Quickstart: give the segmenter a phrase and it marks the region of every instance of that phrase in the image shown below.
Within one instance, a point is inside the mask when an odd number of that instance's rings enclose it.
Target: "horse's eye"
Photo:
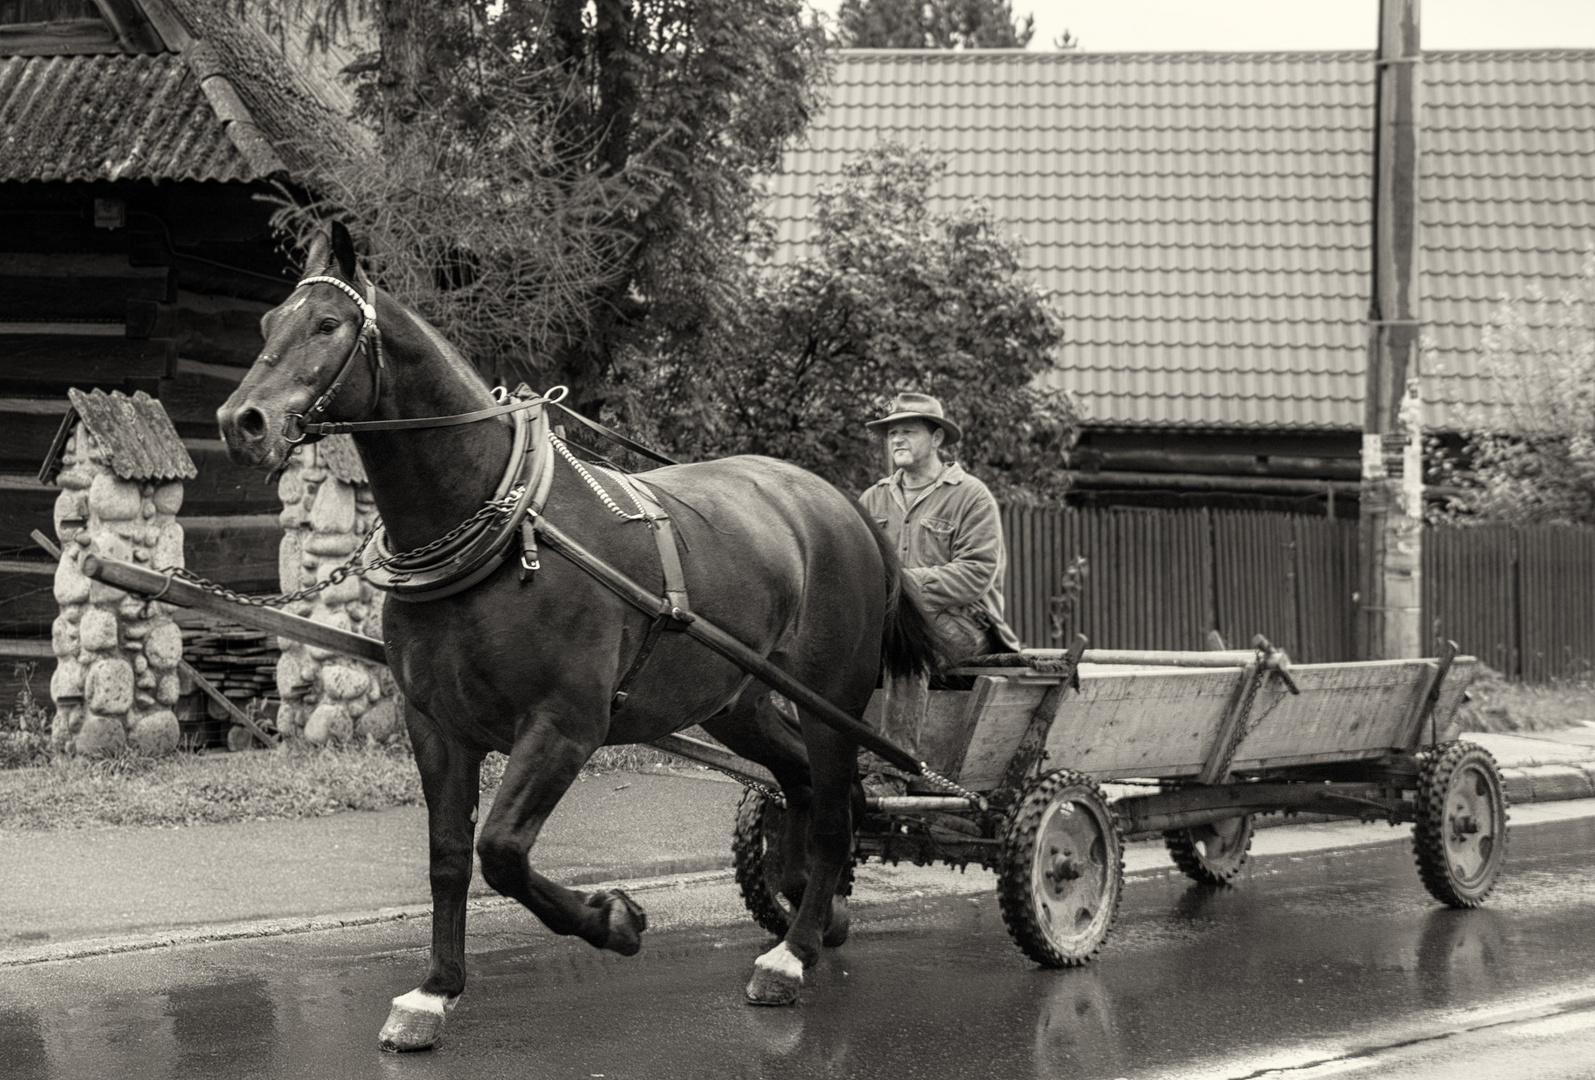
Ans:
[[[325,334],[333,333],[340,326],[340,321],[334,318],[329,317],[322,319],[318,326],[318,332]]]

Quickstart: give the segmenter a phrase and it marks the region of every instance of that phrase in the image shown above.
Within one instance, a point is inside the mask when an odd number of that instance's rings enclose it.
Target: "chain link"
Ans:
[[[324,580],[291,593],[265,594],[242,594],[194,573],[183,567],[169,567],[158,571],[192,584],[206,592],[240,604],[264,607],[282,607],[311,598],[353,576],[361,576],[397,563],[418,559],[433,553],[465,535],[482,522],[501,516],[511,511],[523,492],[523,488],[517,487],[499,499],[488,501],[472,516],[438,538],[415,549],[378,558],[367,564],[362,559],[374,536],[381,519],[374,521],[361,544],[345,563],[333,569]]]

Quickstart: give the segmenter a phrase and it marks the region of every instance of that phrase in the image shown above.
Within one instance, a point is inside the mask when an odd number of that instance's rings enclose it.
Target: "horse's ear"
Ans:
[[[342,222],[334,220],[331,227],[331,248],[343,277],[347,280],[354,281],[357,275],[358,264],[353,238],[346,226]]]
[[[318,231],[311,242],[304,261],[302,276],[307,277],[323,272],[329,261],[329,240],[325,233]]]

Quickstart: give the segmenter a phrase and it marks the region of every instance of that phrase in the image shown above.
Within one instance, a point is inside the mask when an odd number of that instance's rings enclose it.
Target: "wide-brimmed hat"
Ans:
[[[946,417],[941,402],[932,396],[913,392],[901,392],[893,400],[888,416],[867,422],[866,427],[884,433],[884,429],[894,422],[909,419],[919,419],[941,428],[945,433],[945,442],[951,444],[961,439],[961,431],[958,425]]]

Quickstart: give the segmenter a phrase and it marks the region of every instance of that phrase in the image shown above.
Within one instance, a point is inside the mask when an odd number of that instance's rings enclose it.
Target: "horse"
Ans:
[[[845,941],[848,925],[843,873],[851,861],[857,744],[802,708],[793,723],[761,682],[683,633],[650,633],[653,621],[570,560],[545,551],[506,558],[469,588],[418,602],[388,594],[380,626],[427,804],[433,917],[429,966],[418,987],[394,999],[378,1043],[392,1052],[434,1047],[466,984],[465,925],[473,846],[488,885],[525,906],[552,930],[628,956],[639,952],[646,914],[624,891],[568,889],[538,873],[530,856],[541,827],[599,746],[652,741],[694,724],[774,775],[786,804],[780,888],[796,909],[784,938],[756,958],[745,996],[753,1004],[791,1004],[822,947]],[[353,422],[354,436],[389,543],[395,551],[424,548],[475,516],[508,484],[505,462],[519,447],[516,422],[475,369],[424,319],[365,278],[348,230],[338,223],[312,241],[300,285],[262,320],[263,350],[216,416],[232,460],[271,473],[318,421]],[[850,716],[859,719],[882,673],[909,675],[933,665],[936,643],[888,542],[856,501],[813,474],[768,457],[740,456],[651,470],[638,476],[674,521],[692,613],[713,622]],[[554,454],[554,438],[526,449],[551,458],[541,514],[609,565],[659,594],[665,556],[645,525],[616,516],[603,482]],[[491,750],[508,756],[501,787],[476,836],[480,765]],[[445,427],[374,424],[480,413],[497,414]]]

